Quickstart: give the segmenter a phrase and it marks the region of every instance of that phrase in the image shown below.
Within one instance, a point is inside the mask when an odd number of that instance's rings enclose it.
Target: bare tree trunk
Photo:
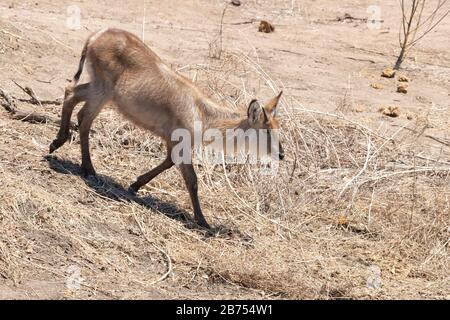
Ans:
[[[394,67],[393,69],[395,70],[399,70],[402,64],[406,57],[407,51],[406,47],[407,43],[406,44],[407,39],[405,39],[403,45],[401,46],[401,50],[398,57]]]
[[[410,6],[406,5],[406,0],[400,0],[401,11],[402,15],[402,28],[399,32],[399,42],[401,50],[395,64],[394,69],[399,70],[409,51],[413,46],[436,27],[446,17],[450,14],[450,8],[446,7],[450,0],[437,0],[436,4],[432,12],[427,17],[423,17],[424,8],[432,5],[428,0],[409,0]],[[408,7],[410,7],[410,12],[406,12]]]

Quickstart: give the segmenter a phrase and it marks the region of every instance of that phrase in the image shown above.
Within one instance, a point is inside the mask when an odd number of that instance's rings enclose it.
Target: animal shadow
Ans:
[[[143,197],[131,194],[119,183],[112,178],[104,175],[98,174],[95,176],[85,177],[82,173],[80,165],[69,160],[61,159],[51,155],[47,155],[43,158],[48,162],[49,167],[56,172],[63,174],[71,174],[79,177],[83,179],[87,186],[103,197],[110,199],[114,201],[136,203],[147,209],[153,210],[161,213],[170,218],[180,222],[188,229],[195,230],[203,234],[205,240],[208,238],[213,237],[239,239],[246,243],[250,243],[252,241],[248,235],[243,235],[237,230],[233,230],[227,227],[220,225],[207,230],[197,225],[186,210],[181,209],[172,203],[162,200],[150,195]]]
[[[64,174],[71,174],[79,177],[83,179],[87,186],[101,196],[115,201],[124,202],[134,202],[148,209],[155,210],[165,215],[170,218],[181,222],[190,229],[195,228],[196,224],[189,216],[190,216],[188,212],[179,208],[173,204],[149,195],[142,197],[130,194],[123,186],[112,178],[101,174],[94,176],[85,177],[82,173],[80,165],[69,160],[60,159],[55,156],[48,155],[43,158],[48,162],[49,167],[56,172]]]

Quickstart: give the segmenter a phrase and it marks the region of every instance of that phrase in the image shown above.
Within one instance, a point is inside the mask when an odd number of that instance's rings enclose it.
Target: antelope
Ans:
[[[78,69],[71,82],[66,86],[60,126],[57,136],[50,145],[48,152],[52,153],[63,145],[69,138],[70,119],[75,106],[84,101],[84,105],[77,114],[82,160],[81,169],[84,176],[95,176],[95,171],[91,160],[89,146],[89,132],[93,121],[106,104],[114,105],[119,112],[138,126],[148,130],[165,142],[167,154],[163,162],[151,170],[141,175],[130,186],[128,190],[133,194],[161,173],[175,165],[170,153],[175,145],[171,138],[171,133],[178,128],[184,128],[193,134],[193,125],[195,121],[202,121],[203,130],[213,127],[232,129],[246,129],[250,128],[270,130],[280,128],[275,115],[277,106],[282,92],[262,107],[256,99],[250,102],[246,114],[232,111],[215,103],[198,89],[193,82],[169,68],[153,51],[136,36],[126,31],[117,29],[105,29],[89,36],[83,47]],[[200,227],[210,228],[202,212],[199,201],[197,177],[192,162],[176,164],[181,173],[189,193],[193,208],[195,221]],[[78,84],[86,62],[88,68],[89,82],[82,84]],[[276,147],[280,160],[285,156],[280,143]]]

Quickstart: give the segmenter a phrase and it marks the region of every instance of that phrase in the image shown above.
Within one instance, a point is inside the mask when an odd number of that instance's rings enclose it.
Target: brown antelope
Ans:
[[[75,106],[81,102],[86,102],[77,114],[80,138],[82,162],[82,172],[85,176],[96,175],[91,161],[89,147],[89,132],[93,121],[105,104],[112,103],[127,118],[139,126],[149,130],[164,140],[167,148],[167,156],[161,164],[139,177],[129,188],[130,192],[136,192],[158,175],[175,164],[170,155],[175,143],[171,139],[171,134],[175,129],[183,128],[192,133],[194,121],[201,121],[204,129],[215,127],[232,129],[237,128],[252,128],[269,130],[278,128],[279,124],[275,118],[275,110],[281,94],[271,100],[263,107],[255,100],[250,103],[246,115],[230,111],[216,104],[203,94],[199,90],[191,81],[167,67],[156,54],[136,36],[126,31],[115,29],[106,29],[90,35],[83,48],[78,70],[71,83],[66,87],[60,128],[56,138],[50,145],[50,154],[58,149],[68,140],[71,115]],[[198,197],[197,177],[192,162],[177,164],[185,181],[193,205],[195,220],[202,227],[209,228],[202,213]],[[88,63],[90,82],[78,85],[85,61]],[[284,156],[283,151],[279,143],[277,151],[281,160]]]

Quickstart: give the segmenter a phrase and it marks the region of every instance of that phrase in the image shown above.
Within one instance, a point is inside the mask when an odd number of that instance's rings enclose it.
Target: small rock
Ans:
[[[339,215],[337,218],[337,222],[336,220],[337,225],[342,226],[348,226],[349,222],[349,220],[347,216],[343,215]]]
[[[391,68],[388,68],[384,69],[381,76],[384,77],[389,78],[393,78],[395,75],[395,70],[394,70]]]
[[[49,214],[46,212],[39,212],[38,214],[38,218],[42,221],[47,221],[49,218]]]
[[[383,89],[384,87],[383,85],[376,83],[372,83],[370,86],[375,89],[380,90],[378,89]]]
[[[398,107],[396,106],[390,106],[386,107],[383,107],[378,110],[380,112],[384,115],[386,116],[393,117],[397,117],[400,115],[400,111]]]
[[[397,88],[397,92],[400,93],[406,94],[408,91],[408,87],[406,83],[401,83],[399,84],[398,84]]]
[[[355,112],[360,113],[365,111],[365,108],[363,106],[359,105],[355,107],[354,110]]]
[[[413,120],[414,118],[414,114],[409,112],[408,112],[406,116],[408,120]]]
[[[401,82],[409,82],[409,78],[405,76],[401,75],[398,77],[398,81]]]
[[[260,32],[269,33],[274,32],[274,26],[268,22],[264,20],[263,19],[260,23],[258,31]]]
[[[232,0],[231,3],[232,5],[236,6],[240,6],[241,4],[242,3],[238,0]]]

